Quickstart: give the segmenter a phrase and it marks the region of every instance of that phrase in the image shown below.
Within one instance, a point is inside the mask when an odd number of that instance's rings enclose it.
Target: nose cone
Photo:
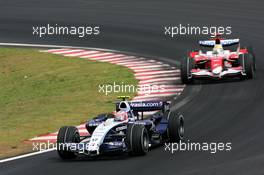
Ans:
[[[214,74],[217,75],[221,73],[222,71],[222,67],[220,66],[217,67],[212,70],[213,75]]]

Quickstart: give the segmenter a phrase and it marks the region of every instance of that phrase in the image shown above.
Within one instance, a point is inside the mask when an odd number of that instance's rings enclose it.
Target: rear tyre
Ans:
[[[147,130],[143,125],[135,124],[131,124],[129,125],[128,125],[126,142],[129,152],[130,155],[137,156],[144,155],[148,152],[149,148],[149,138]]]
[[[65,159],[72,159],[76,157],[76,155],[75,153],[70,151],[65,147],[65,143],[79,143],[80,141],[80,136],[77,128],[73,126],[63,126],[65,127],[61,127],[58,133],[57,140],[57,151],[60,158]]]
[[[191,76],[191,70],[193,67],[193,60],[191,58],[187,57],[183,59],[182,58],[181,65],[181,80],[183,84],[189,84],[193,82],[193,80]]]
[[[249,54],[251,54],[253,58],[253,63],[254,71],[256,71],[256,61],[254,51],[252,46],[247,46],[246,48]]]
[[[253,79],[254,77],[254,63],[253,56],[250,54],[242,54],[244,55],[239,55],[239,63],[243,68],[246,75],[245,76],[246,79]]]
[[[168,137],[170,142],[178,142],[184,138],[184,118],[182,114],[178,113],[171,113],[170,117],[169,115],[168,118],[168,128],[167,133],[168,131]]]

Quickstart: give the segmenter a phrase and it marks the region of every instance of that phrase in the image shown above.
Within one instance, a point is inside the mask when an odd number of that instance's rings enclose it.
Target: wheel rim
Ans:
[[[252,74],[252,78],[254,78],[255,74],[254,70],[254,66],[252,64],[251,68]]]
[[[182,118],[180,118],[180,124],[178,132],[179,134],[179,138],[181,138],[182,139],[184,135],[184,122]]]
[[[145,132],[143,139],[143,148],[145,152],[147,152],[149,147],[149,141],[147,137],[147,135]]]
[[[74,143],[79,143],[80,141],[80,137],[78,133],[76,132],[75,136],[74,137]]]

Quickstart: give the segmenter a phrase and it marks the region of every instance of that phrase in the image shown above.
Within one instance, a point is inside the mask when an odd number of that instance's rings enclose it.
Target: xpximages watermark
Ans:
[[[57,148],[57,144],[49,141],[49,140],[46,142],[32,142],[32,147],[33,145],[32,150],[35,151],[40,151],[40,152],[51,149],[55,149]]]
[[[80,38],[81,38],[92,35],[99,35],[100,33],[100,27],[98,26],[61,26],[57,24],[53,25],[47,24],[48,25],[40,26],[32,26],[32,34],[36,36],[41,37],[53,35],[53,36],[58,35],[69,35],[76,36]]]
[[[232,27],[230,26],[193,26],[189,24],[185,25],[180,24],[177,26],[164,26],[164,33],[166,36],[173,37],[181,35],[208,35],[215,36],[216,34],[225,35],[223,34],[228,35],[232,34]]]
[[[98,91],[99,93],[103,93],[106,95],[108,95],[112,93],[135,93],[140,92],[144,94],[144,95],[148,95],[152,93],[159,92],[164,92],[165,88],[164,89],[164,85],[153,85],[149,84],[139,85],[133,85],[125,84],[123,81],[120,85],[120,83],[113,82],[113,84],[107,84],[99,85],[98,87]]]
[[[232,147],[232,143],[230,142],[225,143],[223,142],[209,142],[211,143],[205,142],[199,143],[195,142],[191,142],[188,140],[187,142],[183,142],[181,141],[178,143],[165,143],[165,147],[164,150],[169,152],[173,154],[176,152],[181,151],[198,151],[209,152],[212,154],[223,151],[231,151]]]
[[[80,153],[84,153],[88,148],[88,144],[82,143],[55,143],[49,141],[49,140],[46,142],[33,142],[32,145],[33,146],[32,149],[34,151],[39,151],[41,152],[52,149],[62,150],[67,150],[78,151]]]

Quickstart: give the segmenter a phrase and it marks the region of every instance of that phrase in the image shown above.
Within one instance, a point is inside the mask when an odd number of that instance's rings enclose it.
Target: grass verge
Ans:
[[[31,151],[33,146],[22,142],[40,134],[56,131],[61,125],[77,125],[98,114],[99,113],[110,112],[114,110],[114,101],[118,95],[136,95],[133,93],[111,93],[107,95],[99,92],[98,86],[104,84],[114,84],[112,83],[137,85],[132,72],[128,69],[123,67],[106,63],[96,62],[85,60],[78,58],[72,58],[46,53],[41,53],[35,49],[7,48],[0,48],[0,134],[0,158],[7,157]]]

